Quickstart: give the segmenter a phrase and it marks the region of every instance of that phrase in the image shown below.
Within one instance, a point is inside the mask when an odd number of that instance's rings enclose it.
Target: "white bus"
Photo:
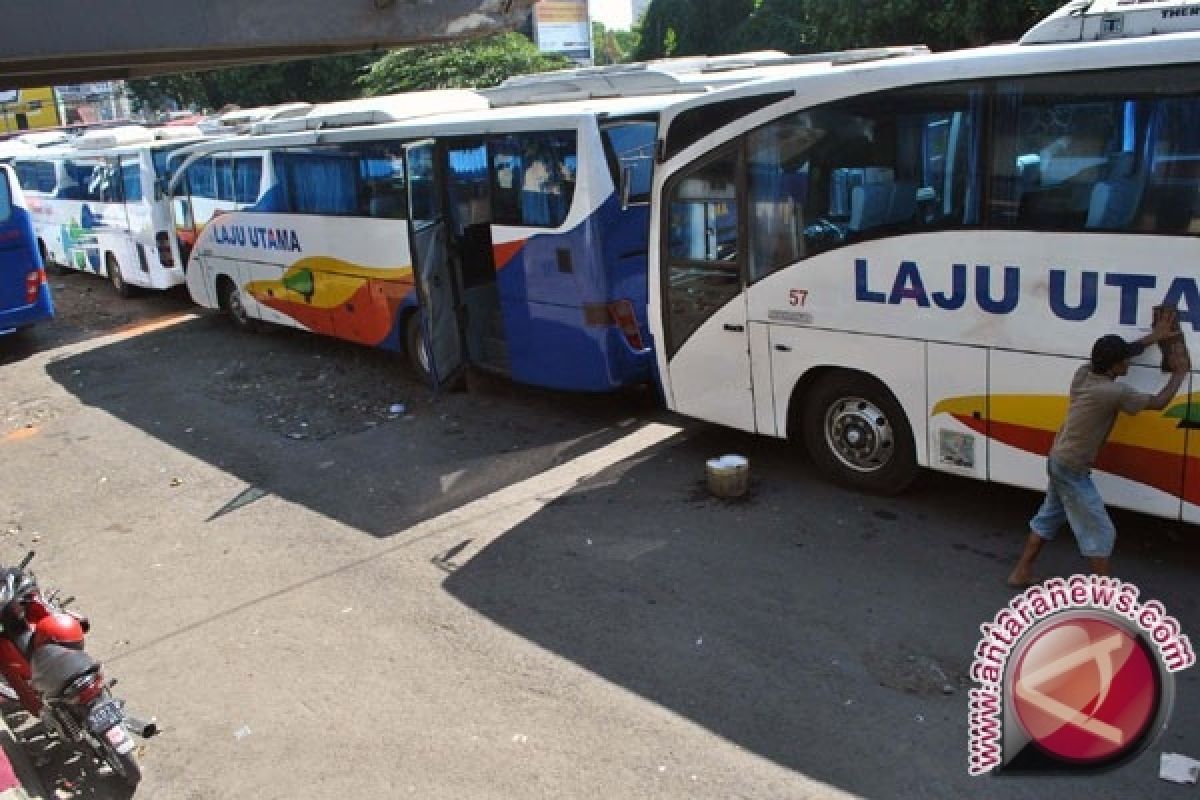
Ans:
[[[1200,342],[1200,38],[1195,4],[1108,1],[1073,3],[1030,31],[1021,43],[854,65],[798,67],[788,79],[769,79],[682,102],[665,115],[658,145],[650,249],[650,324],[666,403],[685,415],[764,435],[802,438],[820,468],[853,486],[887,493],[905,488],[921,467],[1036,489],[1045,487],[1044,458],[1065,412],[1070,378],[1099,335],[1116,332],[1134,340],[1150,329],[1155,304],[1175,304],[1193,353]],[[1170,518],[1200,522],[1200,437],[1188,435],[1200,420],[1200,409],[1187,386],[1166,411],[1119,419],[1096,467],[1105,498],[1117,505]],[[1157,349],[1138,358],[1128,380],[1141,389],[1157,393],[1165,382]]]
[[[166,195],[167,157],[172,150],[202,138],[197,129],[179,128],[148,129],[138,125],[89,131],[68,145],[15,156],[13,165],[26,196],[43,260],[59,267],[94,273],[108,278],[121,296],[129,295],[135,287],[162,290],[184,283],[184,265],[172,234],[172,212]]]

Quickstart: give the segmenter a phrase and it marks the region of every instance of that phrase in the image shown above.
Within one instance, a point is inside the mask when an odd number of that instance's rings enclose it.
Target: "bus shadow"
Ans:
[[[792,771],[863,796],[959,798],[977,793],[980,785],[966,774],[968,668],[982,624],[1013,596],[1003,584],[1036,494],[931,475],[906,497],[884,499],[850,493],[829,485],[788,445],[708,428],[637,465],[620,464],[564,496],[451,572],[443,587],[462,603],[544,649]],[[1123,548],[1121,568],[1128,567],[1187,626],[1200,624],[1200,607],[1190,589],[1200,557],[1196,544],[1178,547],[1142,518],[1143,530],[1121,529],[1139,545]],[[1115,796],[1142,796],[1157,774],[1157,754],[1148,754],[1131,767],[1099,778],[1056,784],[1056,795],[1092,798],[1112,786]],[[748,496],[735,503],[708,495],[702,478],[704,460],[729,451],[749,456],[753,478]],[[1043,798],[1046,784],[1033,780],[989,781],[988,796]],[[1077,570],[1079,558],[1067,541],[1045,553],[1046,570]],[[672,770],[704,774],[704,756],[673,753]],[[1194,691],[1176,707],[1176,726],[1200,713]],[[1155,562],[1171,551],[1167,565]]]
[[[206,316],[55,360],[45,367],[50,377],[85,404],[103,410],[143,432],[245,481],[246,487],[212,505],[210,521],[273,494],[375,536],[387,536],[521,480],[628,433],[618,423],[652,408],[645,396],[583,397],[527,390],[499,381],[476,382],[483,388],[433,397],[397,355],[296,331],[278,329],[254,336],[237,332],[220,316]]]

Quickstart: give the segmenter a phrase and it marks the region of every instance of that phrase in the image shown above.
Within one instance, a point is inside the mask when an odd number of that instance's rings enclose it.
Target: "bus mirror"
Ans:
[[[633,178],[633,168],[629,166],[625,166],[622,171],[620,190],[621,210],[624,211],[628,209],[630,202]]]

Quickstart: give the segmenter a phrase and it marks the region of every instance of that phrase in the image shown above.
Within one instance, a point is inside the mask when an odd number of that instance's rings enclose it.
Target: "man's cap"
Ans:
[[[1101,373],[1105,372],[1123,360],[1134,357],[1142,352],[1142,348],[1127,342],[1118,335],[1110,334],[1098,338],[1092,347],[1091,361],[1094,371]]]

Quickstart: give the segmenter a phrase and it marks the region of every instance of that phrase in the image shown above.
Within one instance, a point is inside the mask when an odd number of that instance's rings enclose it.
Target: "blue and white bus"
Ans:
[[[36,245],[31,218],[15,174],[10,166],[0,164],[0,334],[8,334],[21,331],[39,322],[51,319],[55,313],[42,261]]]
[[[198,129],[182,127],[150,129],[138,125],[88,131],[68,144],[19,155],[12,162],[32,211],[37,241],[43,260],[61,268],[93,273],[107,278],[119,294],[125,297],[137,288],[164,290],[184,283],[183,263],[171,232],[172,214],[165,192],[167,156],[175,149],[203,138]]]

